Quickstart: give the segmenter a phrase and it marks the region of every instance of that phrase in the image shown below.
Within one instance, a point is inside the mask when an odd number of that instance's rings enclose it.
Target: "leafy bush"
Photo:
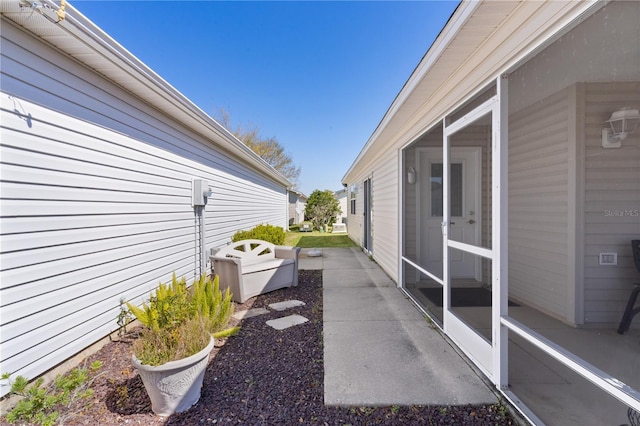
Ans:
[[[204,275],[188,289],[185,277],[178,280],[174,273],[170,284],[160,284],[154,295],[151,295],[149,302],[140,307],[127,303],[128,310],[146,327],[139,338],[134,342],[133,349],[135,355],[144,365],[160,365],[170,361],[185,358],[202,350],[209,342],[211,334],[221,337],[233,334],[237,329],[224,330],[227,326],[233,313],[232,296],[228,288],[223,294],[219,287],[219,277],[215,276],[213,282]]]
[[[333,192],[329,190],[322,191],[318,190],[314,190],[307,200],[305,211],[305,218],[308,218],[312,223],[315,229],[320,229],[336,220],[335,218],[341,211],[339,204],[335,197]]]
[[[276,245],[284,245],[285,233],[283,228],[281,227],[270,225],[259,225],[248,231],[239,231],[234,234],[232,238],[232,242],[235,242],[248,239],[255,239],[267,241]]]

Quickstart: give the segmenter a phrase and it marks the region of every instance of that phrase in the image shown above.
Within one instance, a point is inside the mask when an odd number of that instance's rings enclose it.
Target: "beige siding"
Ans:
[[[594,83],[585,85],[585,124],[586,146],[585,153],[584,252],[585,323],[615,323],[619,322],[633,283],[638,281],[638,274],[633,263],[630,240],[640,238],[640,128],[628,136],[620,149],[602,149],[601,144],[601,130],[612,112],[624,106],[640,107],[640,82],[626,83]],[[618,253],[618,266],[600,266],[598,256],[605,251]]]
[[[398,225],[399,221],[398,210],[398,165],[397,150],[390,154],[374,168],[372,183],[372,191],[373,223],[372,227],[373,257],[384,270],[397,282],[398,276]]]
[[[568,192],[569,186],[568,91],[564,90],[509,117],[509,296],[561,319],[567,318],[567,285],[574,285],[567,282],[568,258]]]
[[[348,232],[353,241],[362,247],[363,241],[364,181],[370,177],[372,193],[371,197],[372,235],[372,256],[391,278],[397,281],[398,275],[398,223],[399,219],[397,167],[398,161],[397,156],[390,156],[375,166],[371,174],[360,177],[357,182],[357,191],[356,214],[348,216]],[[350,182],[349,186],[355,184]]]
[[[404,166],[403,171],[404,199],[403,212],[404,218],[403,222],[404,238],[404,247],[402,252],[404,256],[417,262],[418,250],[418,222],[417,218],[418,206],[418,196],[419,184],[415,184],[411,185],[406,183],[406,174],[409,167],[417,168],[417,160],[416,149],[408,149],[404,151]]]

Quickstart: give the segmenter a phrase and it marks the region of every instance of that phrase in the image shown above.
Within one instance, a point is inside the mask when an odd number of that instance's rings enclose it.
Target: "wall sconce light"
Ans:
[[[407,172],[407,182],[410,184],[415,184],[416,180],[416,171],[413,167],[409,167],[408,171]]]
[[[66,0],[61,0],[59,9],[53,9],[50,5],[38,0],[22,0],[19,2],[21,9],[31,8],[33,14],[36,10],[44,17],[51,22],[57,24],[61,22],[65,19],[66,15]],[[57,21],[47,12],[54,11],[58,19]]]
[[[637,109],[625,108],[620,109],[620,110],[613,112],[609,120],[605,121],[610,124],[610,128],[606,128],[602,129],[602,148],[619,148],[622,146],[622,142],[628,134],[634,131],[640,120],[640,113]]]

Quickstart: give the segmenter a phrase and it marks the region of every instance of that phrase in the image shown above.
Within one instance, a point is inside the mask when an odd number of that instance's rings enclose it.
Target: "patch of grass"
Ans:
[[[287,232],[285,235],[285,245],[291,246],[295,246],[303,248],[322,248],[345,247],[356,247],[355,243],[345,234],[341,234],[321,233],[316,231],[302,233],[298,232]]]

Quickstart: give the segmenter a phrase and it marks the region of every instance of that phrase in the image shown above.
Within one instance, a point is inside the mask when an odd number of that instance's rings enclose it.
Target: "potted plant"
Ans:
[[[171,284],[160,284],[155,293],[151,295],[149,302],[140,307],[127,303],[128,309],[144,326],[139,338],[133,343],[133,364],[137,368],[152,403],[152,409],[157,415],[166,416],[187,410],[199,400],[205,371],[214,342],[214,337],[228,336],[236,332],[237,328],[225,329],[233,312],[232,296],[228,289],[224,293],[220,291],[218,275],[212,281],[204,275],[188,289],[185,278],[178,280],[174,272]]]

